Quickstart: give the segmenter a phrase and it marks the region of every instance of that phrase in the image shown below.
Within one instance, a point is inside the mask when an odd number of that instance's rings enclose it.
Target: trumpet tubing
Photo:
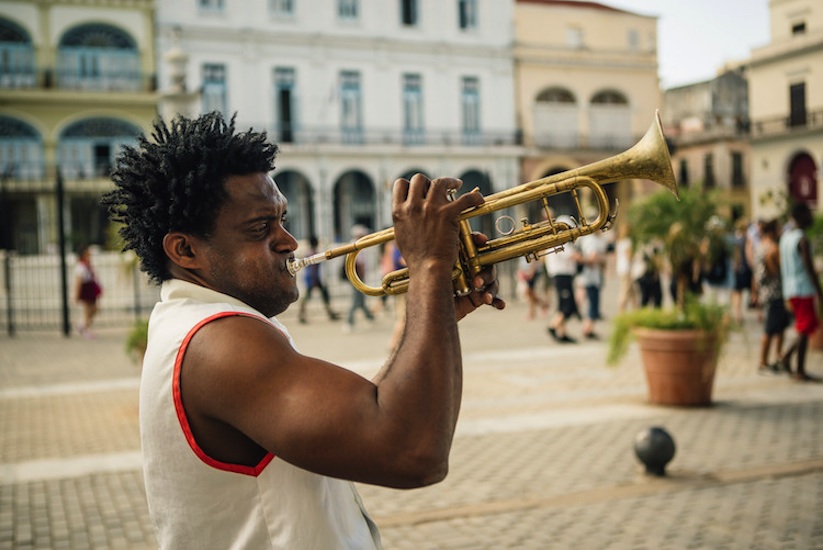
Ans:
[[[656,110],[653,122],[641,140],[623,153],[574,169],[519,185],[485,197],[485,204],[463,211],[459,217],[461,249],[452,276],[455,294],[460,295],[471,291],[470,282],[484,267],[519,257],[525,257],[531,262],[566,243],[599,230],[608,230],[617,214],[612,211],[603,185],[626,179],[646,179],[657,182],[679,198],[678,191],[659,115]],[[469,220],[474,217],[491,214],[514,206],[540,200],[547,215],[549,211],[547,198],[558,194],[572,192],[578,210],[580,224],[573,225],[548,219],[537,223],[531,223],[524,219],[522,227],[502,236],[488,240],[483,246],[474,242]],[[368,247],[378,246],[394,239],[394,228],[389,228],[368,235],[348,244],[298,260],[291,260],[287,267],[294,276],[301,268],[346,255],[346,274],[353,286],[362,293],[374,296],[404,293],[408,287],[408,270],[404,268],[385,275],[380,287],[368,286],[357,274],[355,266],[358,253]],[[591,192],[598,209],[597,217],[591,222],[586,221],[577,197],[577,189],[586,188]]]

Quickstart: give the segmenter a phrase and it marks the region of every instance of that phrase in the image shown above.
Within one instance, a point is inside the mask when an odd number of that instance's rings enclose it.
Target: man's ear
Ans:
[[[172,263],[186,270],[197,270],[203,268],[202,263],[203,259],[197,253],[199,249],[199,241],[191,235],[180,232],[170,232],[163,237],[163,246],[165,253]]]

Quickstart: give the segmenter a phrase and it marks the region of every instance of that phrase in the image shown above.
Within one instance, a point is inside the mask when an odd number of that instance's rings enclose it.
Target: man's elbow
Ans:
[[[397,488],[405,488],[409,489],[429,486],[443,481],[447,476],[449,469],[448,453],[433,452],[425,454],[416,453],[411,456],[400,457],[394,462],[397,467],[395,471],[395,483],[391,483]]]

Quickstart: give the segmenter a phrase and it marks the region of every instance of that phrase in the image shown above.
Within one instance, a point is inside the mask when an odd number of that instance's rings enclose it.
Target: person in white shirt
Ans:
[[[630,234],[629,226],[624,224],[620,227],[619,236],[615,244],[615,268],[619,283],[618,306],[618,312],[621,313],[630,308],[636,307],[638,303],[638,294],[635,281],[640,275],[637,267],[640,262],[637,261],[633,243]]]
[[[600,306],[600,292],[604,282],[604,272],[608,244],[601,231],[582,236],[578,241],[580,252],[579,261],[583,267],[579,277],[579,282],[585,290],[587,305],[586,313],[582,328],[583,336],[588,339],[600,339],[595,330],[595,323],[602,318]]]
[[[569,242],[545,256],[545,263],[548,274],[552,278],[556,290],[558,306],[557,312],[550,322],[548,332],[553,339],[560,343],[574,343],[578,341],[567,334],[567,321],[574,317],[580,318],[574,290],[574,279],[577,274],[580,254],[574,243]],[[569,224],[571,226],[575,225],[574,220],[567,216],[559,216],[557,221]]]

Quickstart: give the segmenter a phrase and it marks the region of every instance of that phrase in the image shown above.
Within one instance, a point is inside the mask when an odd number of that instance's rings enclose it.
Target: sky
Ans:
[[[770,35],[768,0],[597,0],[602,4],[644,15],[658,16],[658,58],[661,87],[668,88],[704,81],[714,77],[718,68],[728,61],[742,60],[749,57],[751,49],[769,43]]]

